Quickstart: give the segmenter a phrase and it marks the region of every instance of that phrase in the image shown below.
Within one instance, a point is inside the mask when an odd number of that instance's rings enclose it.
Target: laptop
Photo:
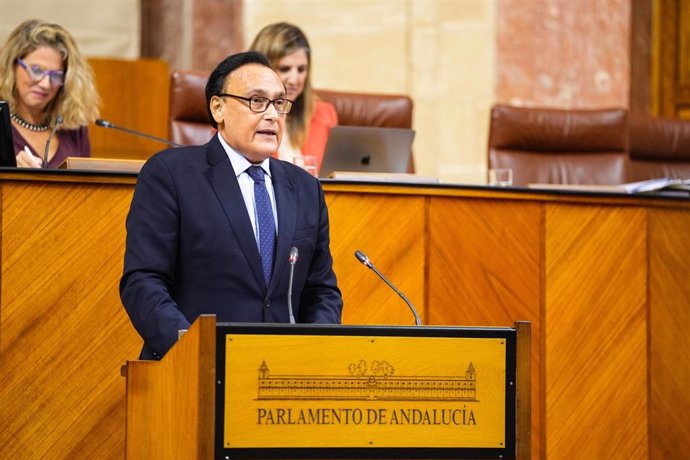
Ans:
[[[0,101],[0,167],[16,167],[16,160],[14,150],[11,125],[10,122],[10,113],[9,104],[5,101]]]
[[[319,174],[320,177],[329,177],[334,171],[345,172],[400,173],[406,173],[411,159],[411,148],[415,133],[412,129],[378,127],[352,126],[335,126],[331,128]]]

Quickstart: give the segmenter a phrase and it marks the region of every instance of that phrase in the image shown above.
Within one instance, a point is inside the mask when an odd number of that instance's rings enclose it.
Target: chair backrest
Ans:
[[[205,71],[173,71],[171,77],[170,100],[170,131],[169,136],[172,141],[185,145],[202,144],[208,141],[215,131],[210,125],[208,118],[204,91],[208,75]],[[412,128],[412,99],[406,95],[373,94],[320,90],[314,90],[322,99],[334,105],[341,125],[349,125]]]
[[[170,97],[170,128],[169,136],[172,141],[185,145],[196,145],[206,143],[216,131],[210,124],[206,107],[205,88],[209,73],[193,71],[175,71],[171,74]]]
[[[684,178],[690,178],[690,120],[654,118],[644,114],[631,114],[629,119],[630,133],[629,144],[631,164],[631,181],[637,181],[661,177]]]
[[[345,126],[360,126],[402,128],[411,129],[413,104],[411,97],[405,95],[361,93],[325,90],[315,90],[318,96],[323,100],[332,104],[335,108],[338,118],[338,124]],[[410,151],[407,173],[415,173],[414,156]]]
[[[334,105],[338,118],[339,125],[381,127],[404,128],[412,129],[412,113],[413,105],[412,100],[409,96],[403,95],[363,93],[324,90],[314,90],[321,99]]]
[[[488,168],[511,168],[513,172],[513,185],[524,186],[531,183],[579,184],[616,184],[625,183],[629,176],[627,113],[625,109],[570,110],[536,108],[523,108],[499,104],[492,107],[489,140]]]

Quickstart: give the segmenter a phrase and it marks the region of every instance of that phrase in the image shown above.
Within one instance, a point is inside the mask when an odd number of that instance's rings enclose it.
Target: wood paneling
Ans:
[[[131,199],[132,187],[98,184],[65,184],[36,181],[30,182],[1,183],[0,188],[2,203],[2,273],[0,321],[0,360],[2,367],[0,389],[0,458],[121,458],[124,451],[124,399],[125,379],[120,376],[120,368],[128,358],[137,356],[141,343],[119,301],[118,282],[121,275],[124,244],[124,217]]]
[[[411,299],[427,324],[510,326],[518,319],[532,321],[532,458],[682,458],[689,443],[685,420],[690,407],[686,389],[690,384],[687,331],[690,327],[690,254],[686,236],[690,221],[690,200],[445,187],[412,187],[325,183],[335,268],[345,301],[345,324],[414,324],[405,303],[352,255],[358,248],[368,254],[379,269]],[[138,356],[141,344],[121,305],[118,292],[125,238],[125,223],[135,177],[124,175],[69,174],[62,171],[30,172],[0,172],[1,221],[0,342],[0,458],[122,458],[124,454],[125,381],[119,374],[121,364]]]
[[[429,215],[430,236],[429,253],[429,305],[432,312],[430,324],[462,324],[469,325],[504,326],[518,319],[538,321],[540,302],[540,271],[541,209],[538,203],[522,203],[498,202],[483,199],[471,200],[459,200],[452,198],[435,197],[431,200]],[[533,322],[532,331],[538,330]]]
[[[687,388],[690,381],[690,337],[688,333],[690,325],[690,258],[688,254],[688,230],[690,226],[690,214],[684,211],[652,210],[649,216],[650,265],[649,270],[650,387],[650,454],[653,459],[677,458],[684,455],[690,445],[690,430],[688,426],[688,415],[690,411],[690,393]]]
[[[671,118],[681,117],[686,118],[690,112],[690,60],[688,56],[690,52],[690,0],[653,0],[653,21],[652,73],[652,108],[655,115]]]
[[[441,325],[506,326],[517,320],[530,321],[533,340],[531,341],[532,401],[538,401],[541,390],[540,364],[541,308],[541,269],[542,212],[540,203],[499,201],[487,199],[463,200],[447,197],[435,197],[431,199],[429,215],[430,239],[428,253],[428,268],[429,324]],[[539,439],[541,418],[538,412],[532,411],[532,439]],[[539,457],[540,443],[532,442],[533,455]]]
[[[646,228],[645,211],[641,208],[628,208],[550,204],[546,206],[545,275],[546,283],[544,321],[545,387],[545,449],[547,458],[645,458],[647,454],[647,416],[646,305]]]
[[[417,196],[400,196],[381,194],[351,194],[329,193],[327,197],[331,227],[331,248],[334,259],[334,268],[343,295],[344,305],[343,324],[384,324],[414,325],[413,315],[403,300],[369,269],[361,264],[354,256],[356,249],[364,252],[372,262],[413,304],[425,323],[428,317],[425,311],[424,296],[425,236],[425,198]]]
[[[101,110],[100,117],[118,126],[161,138],[167,139],[169,128],[169,99],[170,73],[166,61],[149,59],[127,60],[90,58],[89,62],[94,71],[97,89],[101,99]],[[153,141],[132,134],[92,125],[89,129],[93,157],[110,158],[146,159],[155,153],[167,147],[164,143]]]

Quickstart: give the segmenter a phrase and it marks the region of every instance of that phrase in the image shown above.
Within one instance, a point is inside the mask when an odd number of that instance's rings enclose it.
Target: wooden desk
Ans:
[[[426,324],[506,326],[519,319],[532,321],[533,458],[678,458],[690,441],[684,422],[690,403],[686,389],[690,383],[690,339],[685,332],[690,326],[690,251],[686,242],[690,219],[690,200],[459,187],[350,184],[326,181],[335,269],[345,300],[345,324],[413,324],[413,319],[403,301],[353,257],[359,248],[412,300]],[[142,344],[122,308],[118,294],[125,240],[125,223],[136,175],[13,170],[0,172],[1,229],[0,328],[0,458],[74,457],[117,458],[124,457],[124,380],[119,374],[122,363],[137,356]]]
[[[507,325],[517,319],[532,321],[532,344],[533,458],[669,458],[685,455],[674,446],[690,444],[690,435],[682,419],[690,409],[690,398],[684,389],[690,382],[690,340],[685,331],[690,325],[690,250],[686,241],[690,222],[690,201],[644,197],[462,188],[434,188],[358,186],[326,184],[336,269],[346,302],[345,322],[388,323],[412,323],[412,319],[402,302],[351,256],[355,249],[362,249],[419,308],[426,324]]]

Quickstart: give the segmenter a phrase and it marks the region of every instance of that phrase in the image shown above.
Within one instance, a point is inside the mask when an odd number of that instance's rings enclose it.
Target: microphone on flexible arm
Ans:
[[[383,274],[378,271],[368,257],[364,253],[359,250],[355,250],[355,257],[364,265],[372,270],[396,293],[403,299],[410,309],[415,319],[415,324],[420,327],[422,324],[421,320],[416,310],[412,304],[401,291],[398,290]]]
[[[106,120],[101,119],[97,119],[95,122],[96,125],[100,127],[109,128],[119,130],[131,134],[169,145],[175,147],[182,147],[183,145],[161,138],[127,128],[122,127],[114,124]]]
[[[289,316],[290,320],[290,324],[295,324],[292,305],[292,289],[293,283],[294,269],[295,265],[298,260],[298,247],[292,246],[289,252],[289,262],[290,266],[289,281],[287,297]]]
[[[45,147],[43,160],[42,167],[47,169],[48,165],[49,148],[52,140],[57,131],[58,127],[62,124],[64,118],[60,115],[56,117],[56,118],[51,132],[46,142]]]

